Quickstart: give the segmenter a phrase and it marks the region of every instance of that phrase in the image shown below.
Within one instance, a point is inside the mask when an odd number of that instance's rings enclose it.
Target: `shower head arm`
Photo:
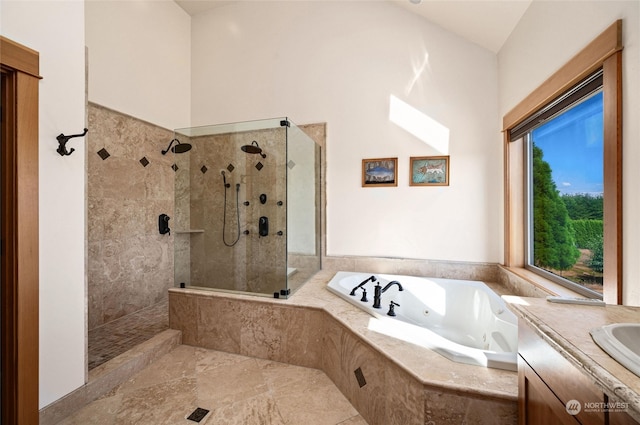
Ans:
[[[257,152],[263,159],[266,158],[266,155],[262,150],[259,145],[257,141],[253,140],[255,141],[252,141],[252,145],[254,145],[258,148],[258,152]]]
[[[178,139],[174,138],[170,143],[167,149],[161,152],[164,156],[170,150],[174,153],[179,154],[184,153],[188,151],[192,148],[191,144],[187,143],[181,143]],[[175,146],[171,147],[172,146],[174,142],[176,142]]]
[[[169,151],[171,148],[174,142],[181,143],[178,141],[179,140],[174,138],[174,139],[171,140],[169,145],[166,150],[163,150],[161,151],[162,155],[166,155]]]

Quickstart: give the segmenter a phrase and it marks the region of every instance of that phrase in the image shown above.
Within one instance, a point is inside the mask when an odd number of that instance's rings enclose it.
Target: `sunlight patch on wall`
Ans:
[[[449,154],[449,129],[432,118],[393,95],[390,95],[389,120],[410,133],[442,154]]]
[[[413,68],[414,72],[414,76],[410,82],[407,87],[406,93],[407,95],[412,92],[415,85],[421,79],[422,75],[428,67],[429,63],[429,56],[428,52],[425,52],[423,60],[420,64],[415,64]]]

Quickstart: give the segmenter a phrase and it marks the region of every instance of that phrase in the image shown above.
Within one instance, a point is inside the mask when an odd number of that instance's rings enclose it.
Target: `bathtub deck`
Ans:
[[[489,417],[492,424],[510,425],[517,422],[517,372],[455,363],[430,350],[377,333],[369,328],[371,316],[328,291],[326,286],[336,272],[324,270],[315,275],[288,300],[260,298],[247,295],[233,295],[216,292],[178,288],[170,289],[170,327],[183,331],[183,343],[323,370],[369,423],[375,425],[441,423],[460,423],[464,421],[481,424]],[[358,378],[358,368],[366,379],[366,385],[361,386]],[[499,285],[489,284],[500,296],[504,293]]]

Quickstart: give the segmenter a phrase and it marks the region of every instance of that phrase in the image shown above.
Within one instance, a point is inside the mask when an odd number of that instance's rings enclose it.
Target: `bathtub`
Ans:
[[[515,371],[517,370],[517,318],[506,306],[501,298],[482,282],[474,281],[340,271],[328,283],[327,289],[344,300],[364,310],[376,318],[369,321],[369,329],[434,351],[455,362]],[[393,285],[382,295],[379,309],[373,308],[375,283],[369,281],[364,286],[369,301],[362,302],[362,289],[357,290],[355,296],[350,296],[351,290],[371,276],[375,276],[382,287],[392,281],[399,281],[404,290],[400,292],[397,285]],[[387,316],[392,301],[399,305],[394,307],[395,317]]]

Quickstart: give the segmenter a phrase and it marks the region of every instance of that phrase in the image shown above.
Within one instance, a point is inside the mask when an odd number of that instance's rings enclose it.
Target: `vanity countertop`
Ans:
[[[504,296],[505,301],[509,303],[511,309],[541,337],[587,376],[613,401],[628,403],[627,413],[640,422],[640,378],[613,359],[592,340],[589,331],[600,326],[616,323],[640,323],[640,307],[633,307],[613,305],[595,306],[550,303],[543,298],[529,298],[510,296]]]

